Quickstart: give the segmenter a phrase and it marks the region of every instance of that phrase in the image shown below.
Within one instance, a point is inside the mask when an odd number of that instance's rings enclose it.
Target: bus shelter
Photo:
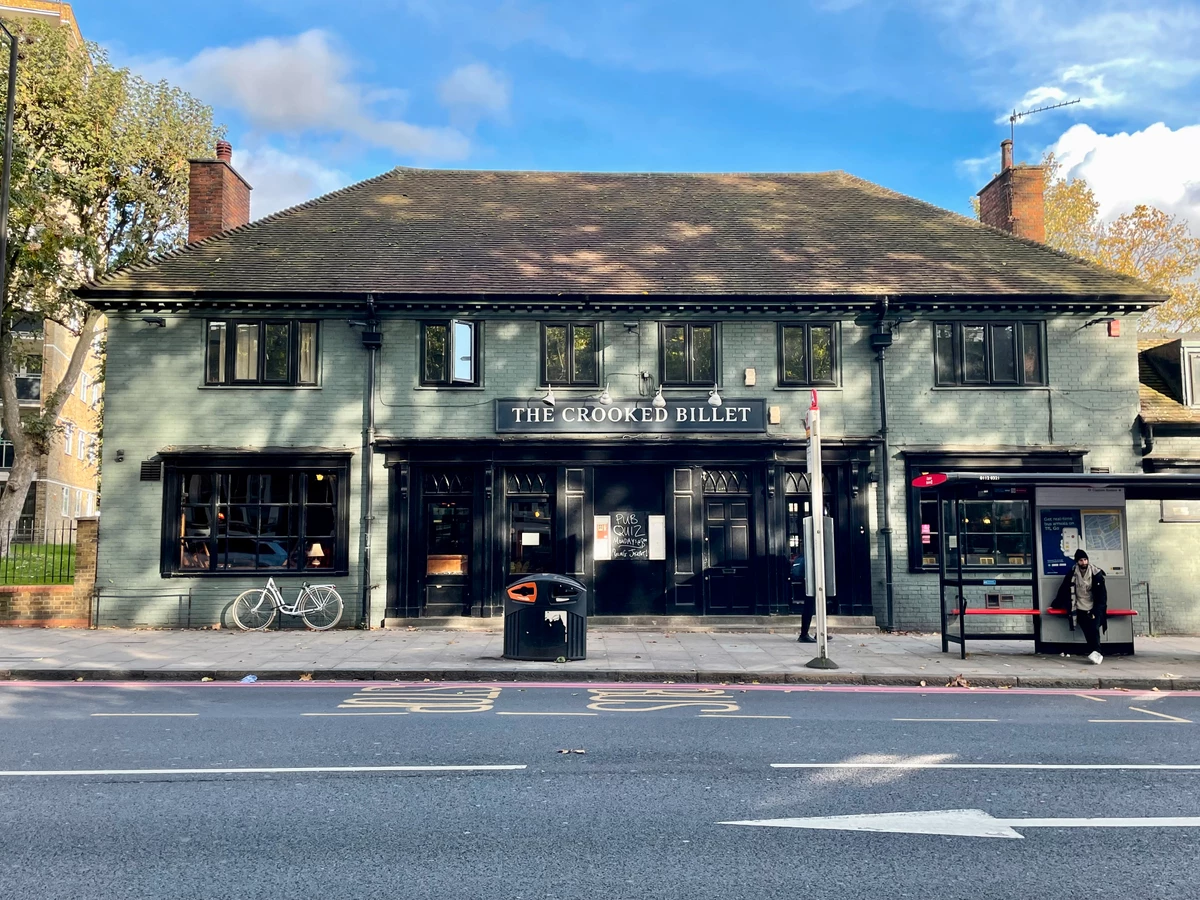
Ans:
[[[1131,500],[1200,500],[1200,476],[1174,474],[997,473],[993,472],[924,473],[913,480],[913,487],[937,491],[943,532],[939,564],[940,615],[943,653],[952,642],[959,645],[961,658],[965,658],[967,640],[1032,640],[1037,653],[1075,652],[1083,642],[1082,632],[1071,629],[1068,614],[1050,607],[1065,576],[1071,570],[1076,550],[1085,549],[1091,562],[1105,571],[1108,594],[1108,627],[1100,647],[1105,654],[1132,654],[1134,632],[1126,503]],[[1033,543],[1003,557],[973,553],[972,536],[985,510],[994,511],[998,499],[1029,516]],[[966,619],[997,624],[967,631]]]

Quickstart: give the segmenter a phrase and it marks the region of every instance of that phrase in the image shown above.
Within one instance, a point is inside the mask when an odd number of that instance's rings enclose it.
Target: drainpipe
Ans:
[[[876,353],[879,388],[880,423],[879,434],[881,441],[880,449],[881,461],[879,476],[880,489],[883,495],[882,529],[885,570],[886,627],[889,632],[894,631],[894,602],[892,536],[890,505],[890,450],[887,413],[885,360],[887,348],[891,346],[893,339],[891,324],[886,321],[889,304],[888,297],[883,297],[880,303],[879,318],[869,338],[871,348]]]
[[[365,329],[361,335],[363,347],[368,350],[367,364],[364,382],[364,403],[362,443],[362,469],[361,584],[362,596],[361,627],[370,629],[371,577],[371,560],[373,509],[373,447],[375,439],[375,376],[378,352],[382,343],[378,314],[373,295],[368,294],[367,300]]]

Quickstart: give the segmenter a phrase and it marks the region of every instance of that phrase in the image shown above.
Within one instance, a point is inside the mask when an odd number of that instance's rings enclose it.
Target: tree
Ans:
[[[151,83],[112,65],[98,45],[72,46],[65,29],[51,25],[6,23],[18,38],[19,52],[7,265],[0,325],[0,411],[15,459],[0,498],[0,555],[4,554],[41,456],[61,429],[57,422],[101,325],[101,317],[71,293],[83,282],[182,244],[186,237],[188,158],[209,154],[221,131],[213,126],[212,109],[165,82]],[[24,351],[10,330],[16,317],[53,320],[79,336],[64,376],[56,386],[43,382],[41,411],[20,414],[14,377]],[[7,99],[7,83],[0,92],[0,108]]]
[[[1046,243],[1065,252],[1090,260],[1105,267],[1143,280],[1169,297],[1166,302],[1142,317],[1140,328],[1151,331],[1180,331],[1200,328],[1200,238],[1192,237],[1187,223],[1155,207],[1143,204],[1107,223],[1098,217],[1099,205],[1086,181],[1080,178],[1068,179],[1060,177],[1060,165],[1051,153],[1044,158],[1046,177],[1045,204]]]

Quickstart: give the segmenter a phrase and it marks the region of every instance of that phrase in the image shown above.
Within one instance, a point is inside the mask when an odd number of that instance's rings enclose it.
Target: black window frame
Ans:
[[[721,380],[721,354],[720,350],[721,336],[720,323],[715,321],[663,321],[659,323],[659,364],[660,384],[665,387],[719,387]],[[667,378],[666,350],[666,336],[667,328],[685,328],[685,346],[687,373],[686,380],[675,380]],[[695,378],[694,370],[695,362],[693,347],[693,332],[694,328],[712,328],[712,360],[713,378],[709,380]]]
[[[568,321],[543,321],[540,326],[540,385],[556,387],[599,387],[603,380],[602,363],[603,359],[601,322],[596,321],[578,320]],[[547,329],[554,327],[566,327],[567,365],[568,380],[550,380],[547,371]],[[591,328],[594,333],[595,378],[591,380],[574,378],[575,362],[574,332],[576,328]]]
[[[321,340],[320,320],[312,318],[293,318],[271,317],[267,318],[216,317],[205,320],[203,337],[204,385],[210,387],[319,387],[321,376],[320,352]],[[285,325],[289,327],[288,344],[287,377],[283,380],[266,380],[266,327]],[[251,379],[239,379],[235,377],[237,327],[246,325],[257,325],[256,377]],[[314,325],[314,370],[312,380],[300,380],[300,340],[303,325]],[[223,325],[225,330],[224,365],[224,378],[215,377],[210,367],[209,342],[213,325]]]
[[[934,373],[935,387],[1002,388],[1044,388],[1049,384],[1047,354],[1046,323],[1042,320],[1008,320],[971,319],[967,320],[941,320],[932,322]],[[995,330],[1005,328],[1013,328],[1013,355],[1014,377],[1010,380],[997,378]],[[967,373],[965,328],[983,328],[985,375],[981,378],[972,376]],[[1027,380],[1025,370],[1026,328],[1037,328],[1036,344],[1039,375],[1038,380]],[[949,373],[943,372],[938,333],[939,328],[951,328],[951,352],[953,371]]]
[[[937,490],[914,487],[913,482],[920,475],[938,472],[949,473],[960,471],[983,472],[1001,471],[1010,474],[1018,474],[1022,471],[1076,473],[1083,473],[1082,453],[1043,453],[1016,455],[915,455],[906,457],[905,482],[908,486],[906,516],[908,540],[909,571],[913,573],[935,573],[939,571],[941,550],[945,527],[945,500],[938,511],[936,541],[937,550],[931,563],[924,562],[921,503],[937,496]],[[1036,523],[1034,519],[1033,492],[1023,493],[994,493],[993,500],[1026,499],[1030,500],[1029,537],[1029,554],[1036,554]],[[982,570],[1005,569],[1004,565],[973,565],[964,561],[964,570]]]
[[[419,356],[417,361],[419,369],[419,385],[426,387],[451,388],[473,388],[482,386],[482,363],[481,342],[483,327],[482,320],[461,318],[434,320],[424,320],[420,322]],[[463,324],[470,327],[472,344],[472,376],[470,380],[457,380],[453,377],[454,333],[456,324]],[[447,330],[442,363],[444,370],[444,377],[440,379],[428,378],[427,355],[429,351],[427,335],[429,327],[441,327]]]
[[[1200,391],[1197,390],[1197,386],[1200,381],[1200,350],[1192,346],[1185,346],[1182,353],[1183,363],[1183,392],[1185,399],[1185,405],[1189,407],[1200,407]]]
[[[255,578],[268,575],[275,577],[349,576],[350,493],[350,454],[186,454],[165,460],[163,479],[163,519],[159,574],[164,578]],[[295,568],[264,566],[231,569],[217,568],[219,556],[215,545],[220,536],[213,528],[208,535],[189,539],[207,546],[208,568],[183,566],[181,559],[185,537],[181,526],[184,507],[181,477],[189,473],[223,475],[277,472],[282,470],[300,474],[331,473],[337,476],[332,502],[334,548],[324,558],[330,561],[318,567],[308,565],[307,556],[302,552],[297,555],[298,564]],[[308,496],[301,494],[294,503],[285,504],[299,509],[296,542],[303,549],[308,538]],[[218,491],[214,490],[209,509],[215,513],[220,505]],[[264,535],[246,536],[261,544]],[[214,513],[209,520],[215,523],[218,518]],[[301,490],[306,493],[307,484]]]
[[[836,386],[840,383],[840,323],[833,321],[815,321],[811,322],[779,322],[777,328],[777,378],[779,386],[792,387]],[[831,376],[828,380],[812,378],[812,332],[813,328],[830,329]],[[804,377],[800,380],[786,378],[785,349],[786,332],[790,330],[802,330],[805,349]]]

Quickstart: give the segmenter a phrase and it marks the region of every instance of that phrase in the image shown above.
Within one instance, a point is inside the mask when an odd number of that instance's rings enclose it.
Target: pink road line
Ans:
[[[262,680],[247,684],[236,681],[103,681],[0,681],[0,687],[43,688],[139,688],[144,689],[189,688],[356,688],[387,686],[396,687],[482,687],[536,689],[646,690],[651,689],[700,692],[717,690],[813,693],[874,693],[963,695],[968,694],[1008,694],[1058,696],[1082,694],[1131,698],[1176,696],[1183,697],[1200,697],[1200,690],[1174,690],[1074,688],[1010,688],[988,687],[969,688],[934,686],[801,684],[754,684],[733,682],[700,684],[689,682],[570,682],[522,681],[515,679],[484,681],[350,681],[318,680],[301,682]]]

